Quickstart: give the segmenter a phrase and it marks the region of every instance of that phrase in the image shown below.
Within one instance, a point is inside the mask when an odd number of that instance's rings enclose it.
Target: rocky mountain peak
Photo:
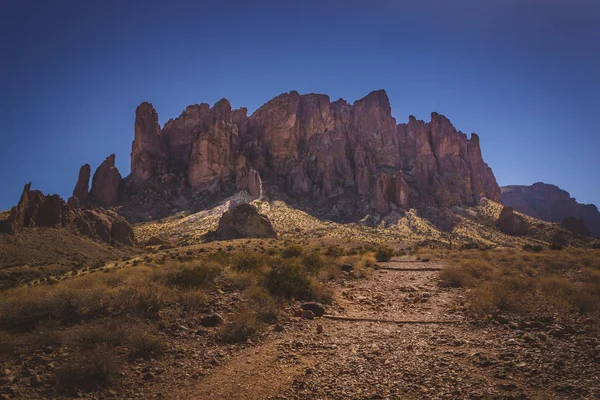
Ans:
[[[432,113],[430,123],[410,117],[407,123],[397,124],[392,115],[390,102],[385,90],[376,90],[351,104],[342,99],[332,102],[327,95],[314,93],[302,95],[295,91],[281,94],[266,103],[248,117],[246,108],[233,110],[228,100],[222,99],[211,108],[205,103],[187,107],[179,117],[169,120],[161,130],[158,121],[158,115],[150,103],[143,103],[137,108],[131,158],[131,172],[122,198],[126,202],[132,187],[143,185],[147,181],[156,181],[169,174],[178,176],[176,186],[165,191],[167,197],[190,190],[196,193],[205,192],[215,196],[233,189],[250,191],[253,197],[261,196],[264,182],[291,196],[309,199],[331,219],[352,220],[373,212],[384,214],[394,210],[430,207],[446,208],[456,205],[474,205],[483,197],[499,201],[500,191],[491,170],[483,160],[477,134],[470,139],[454,128],[449,119],[439,113]],[[116,202],[114,192],[104,202]],[[100,195],[92,188],[95,197]],[[176,199],[164,199],[167,203]]]

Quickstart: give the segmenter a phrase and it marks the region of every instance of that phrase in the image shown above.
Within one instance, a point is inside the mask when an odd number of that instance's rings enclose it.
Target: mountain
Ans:
[[[583,204],[579,203],[566,191],[554,185],[539,182],[529,186],[506,186],[502,187],[501,199],[503,204],[521,212],[536,218],[552,222],[562,222],[569,217],[573,217],[583,221],[591,234],[596,237],[600,237],[600,213],[597,207],[592,204]]]
[[[263,182],[292,198],[308,200],[323,217],[339,221],[354,221],[374,212],[382,215],[394,210],[421,209],[446,209],[453,206],[473,206],[483,197],[500,202],[500,189],[491,170],[483,160],[477,134],[470,137],[455,129],[445,116],[432,112],[429,123],[410,117],[407,123],[395,123],[386,91],[378,90],[351,104],[342,99],[332,102],[328,96],[319,94],[301,95],[294,91],[275,97],[248,117],[246,108],[234,109],[225,98],[211,107],[206,103],[188,106],[178,118],[169,120],[161,129],[157,112],[150,103],[144,102],[136,109],[131,160],[131,174],[122,180],[114,165],[114,158],[108,158],[94,175],[91,192],[87,192],[88,168],[83,166],[74,194],[81,193],[88,201],[107,206],[119,205],[123,215],[134,221],[158,218],[183,209],[198,209],[241,190],[247,191],[254,197],[260,197]]]

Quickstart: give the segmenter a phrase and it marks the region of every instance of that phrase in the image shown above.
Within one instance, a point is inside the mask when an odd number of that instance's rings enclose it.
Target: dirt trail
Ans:
[[[392,320],[455,321],[455,325],[405,324],[359,321],[345,321],[322,318],[297,323],[264,344],[245,350],[198,381],[192,389],[174,393],[169,398],[194,399],[438,399],[458,398],[487,399],[530,398],[541,399],[564,398],[584,398],[575,385],[568,385],[568,371],[558,371],[571,392],[558,392],[551,375],[552,366],[536,365],[544,349],[525,349],[526,345],[498,328],[487,330],[472,327],[460,312],[461,292],[443,289],[438,286],[438,271],[412,271],[376,270],[371,278],[347,283],[338,293],[340,307],[333,314],[347,317]],[[401,267],[411,269],[444,267],[441,263],[404,262]],[[386,267],[398,267],[399,263],[381,263]],[[323,333],[317,334],[317,325],[322,325]]]

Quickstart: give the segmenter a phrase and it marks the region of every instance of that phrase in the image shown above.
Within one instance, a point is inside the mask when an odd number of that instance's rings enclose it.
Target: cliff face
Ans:
[[[552,222],[562,223],[566,218],[573,217],[582,220],[592,236],[600,237],[600,213],[595,205],[589,204],[587,205],[578,203],[570,194],[554,185],[547,184],[539,182],[529,186],[508,186],[502,187],[502,204],[509,206],[520,212],[524,213],[536,218]]]
[[[189,106],[178,118],[169,121],[160,129],[157,113],[150,103],[142,103],[136,111],[131,159],[131,172],[124,190],[134,190],[156,181],[177,180],[177,193],[188,190],[219,193],[227,183],[239,190],[246,189],[255,197],[260,196],[263,181],[276,186],[287,195],[308,199],[316,204],[333,204],[340,199],[349,199],[338,216],[343,219],[351,219],[373,211],[383,214],[396,209],[432,207],[444,208],[456,205],[475,205],[483,196],[495,201],[500,201],[500,190],[491,170],[483,160],[477,134],[470,138],[455,129],[446,117],[433,112],[429,123],[411,117],[407,123],[397,124],[391,113],[390,102],[384,90],[373,92],[351,105],[342,99],[331,102],[328,96],[317,94],[301,95],[294,91],[275,97],[248,117],[246,109],[233,110],[225,98],[211,107],[207,104]],[[119,196],[112,193],[104,198],[92,189],[94,198],[113,204]]]

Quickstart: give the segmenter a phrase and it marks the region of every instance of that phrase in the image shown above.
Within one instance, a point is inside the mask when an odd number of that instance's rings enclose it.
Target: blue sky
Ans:
[[[158,112],[161,124],[181,113],[187,105],[228,98],[234,107],[247,106],[250,113],[276,95],[292,90],[327,94],[333,99],[355,100],[376,89],[386,88],[397,122],[405,122],[411,114],[428,121],[431,110],[447,115],[459,130],[480,134],[484,159],[491,166],[500,185],[545,182],[560,186],[581,202],[600,204],[600,133],[596,121],[600,108],[600,2],[593,0],[449,0],[394,1],[390,0],[227,1],[55,1],[5,0],[0,3],[1,96],[0,209],[7,209],[18,201],[23,184],[32,180],[34,188],[69,198],[80,166],[89,162],[94,170],[106,156],[115,152],[122,176],[128,175],[135,109],[142,101],[151,101]]]

